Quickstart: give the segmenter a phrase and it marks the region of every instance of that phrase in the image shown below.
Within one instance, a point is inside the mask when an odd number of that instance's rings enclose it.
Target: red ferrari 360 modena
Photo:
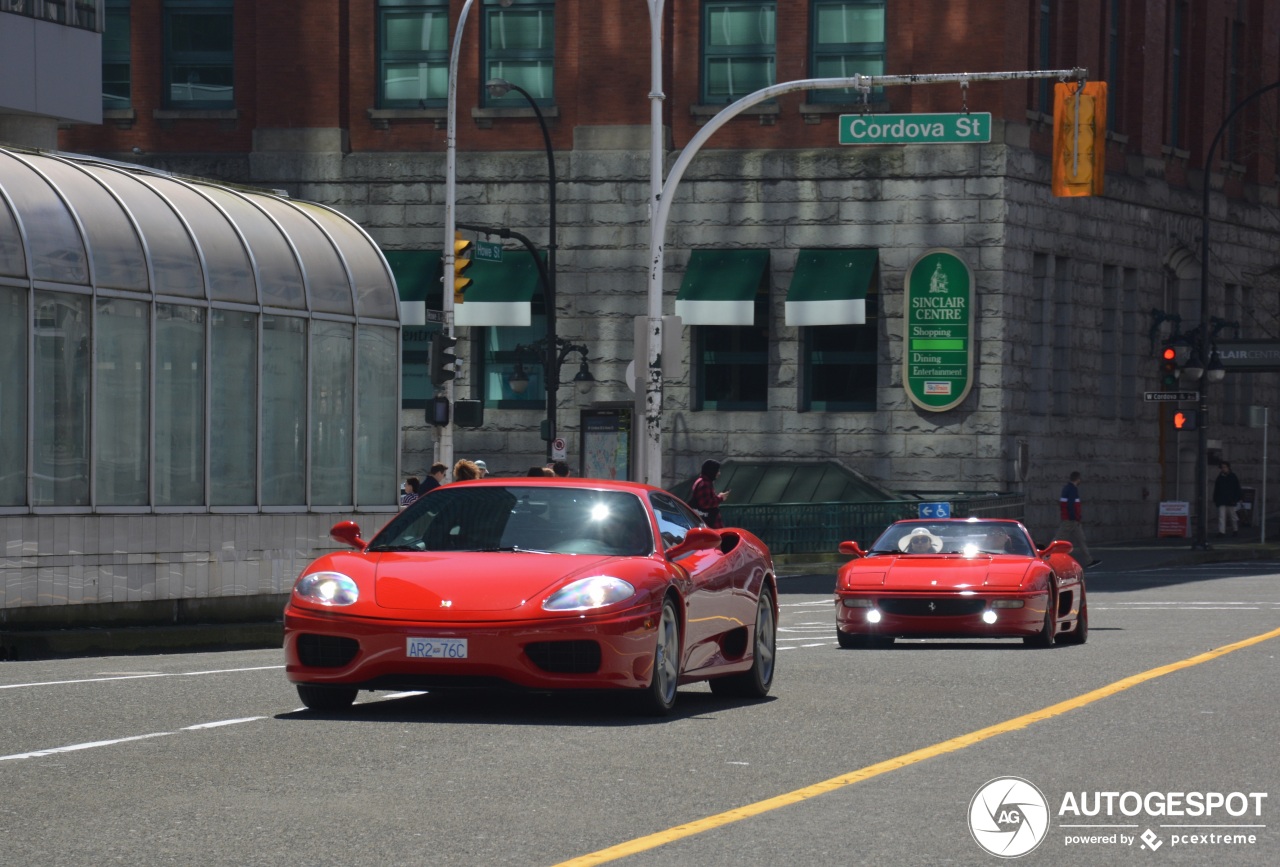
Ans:
[[[894,522],[865,552],[856,542],[841,542],[839,552],[856,556],[838,570],[835,598],[838,642],[844,648],[892,645],[896,638],[1021,638],[1029,645],[1048,648],[1057,642],[1083,644],[1088,636],[1088,615],[1083,569],[1070,554],[1071,543],[1057,540],[1038,550],[1024,525],[1014,520],[949,519]]]
[[[679,684],[708,680],[714,693],[758,698],[767,695],[774,676],[777,612],[775,573],[768,547],[746,530],[708,528],[688,506],[666,491],[640,484],[576,479],[523,478],[470,481],[437,487],[403,510],[367,543],[354,522],[336,524],[331,534],[353,548],[320,556],[296,581],[284,614],[286,671],[308,709],[337,710],[350,706],[359,690],[443,690],[487,688],[626,691],[645,712],[661,715],[672,710]]]

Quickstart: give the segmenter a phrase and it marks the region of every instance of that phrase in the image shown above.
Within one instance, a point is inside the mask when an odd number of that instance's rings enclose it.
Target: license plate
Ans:
[[[407,657],[412,658],[439,659],[465,659],[468,655],[468,639],[408,637],[407,642]]]

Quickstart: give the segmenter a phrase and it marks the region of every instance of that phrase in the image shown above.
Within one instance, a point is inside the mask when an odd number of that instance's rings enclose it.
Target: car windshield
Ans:
[[[628,492],[534,484],[501,486],[461,483],[436,488],[403,511],[370,541],[369,551],[525,551],[597,554],[620,556],[646,556],[653,552],[653,535],[649,515],[638,495]]]
[[[1031,557],[1034,552],[1025,531],[1017,524],[1009,522],[989,521],[924,522],[906,521],[893,524],[873,543],[869,553],[925,555],[938,554],[956,554],[970,556],[981,554],[1010,554]]]

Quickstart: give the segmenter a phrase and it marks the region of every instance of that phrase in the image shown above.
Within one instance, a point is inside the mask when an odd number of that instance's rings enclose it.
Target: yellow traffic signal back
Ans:
[[[471,258],[475,242],[465,238],[459,233],[455,233],[454,248],[454,304],[464,303],[464,294],[473,281],[471,278],[464,276],[463,272],[472,266],[473,262]]]
[[[1105,172],[1105,131],[1107,86],[1105,82],[1060,82],[1055,85],[1052,178],[1052,191],[1055,196],[1068,197],[1102,195]]]

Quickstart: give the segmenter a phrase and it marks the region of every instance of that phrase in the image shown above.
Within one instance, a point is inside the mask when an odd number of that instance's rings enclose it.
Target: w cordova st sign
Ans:
[[[839,123],[839,143],[843,145],[987,143],[991,140],[991,113],[956,113],[952,114],[871,114],[841,115]]]
[[[922,253],[907,271],[905,284],[903,384],[910,400],[921,409],[935,412],[949,410],[963,401],[971,389],[973,368],[973,276],[968,264],[952,250],[934,249]]]

